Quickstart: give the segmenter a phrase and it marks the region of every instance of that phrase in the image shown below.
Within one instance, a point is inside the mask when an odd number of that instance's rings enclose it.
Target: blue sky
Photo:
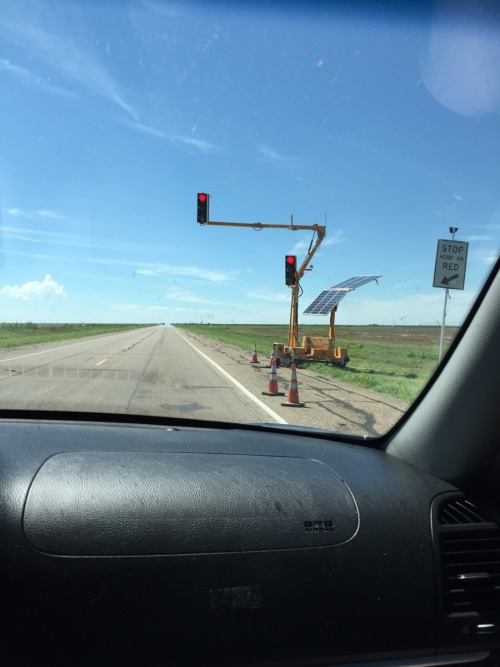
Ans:
[[[433,14],[422,19],[375,16],[359,8],[356,13],[305,10],[295,5],[286,16],[262,2],[258,11],[242,4],[134,1],[90,2],[19,1],[0,6],[0,297],[1,321],[138,322],[288,322],[289,291],[284,282],[284,254],[295,253],[302,260],[311,240],[310,232],[199,227],[196,222],[196,192],[211,193],[211,220],[288,224],[292,213],[296,224],[326,224],[327,236],[302,282],[301,313],[323,289],[357,274],[383,274],[378,285],[371,283],[343,299],[336,321],[345,324],[437,324],[442,318],[444,291],[432,286],[437,239],[449,237],[448,226],[458,226],[457,239],[470,242],[465,291],[451,290],[447,323],[461,323],[498,252],[500,233],[500,40],[497,20],[476,20],[473,9],[464,11],[468,21],[447,12],[448,3],[438,3]],[[324,323],[327,319],[301,315],[301,323]],[[488,6],[479,12],[488,18]]]

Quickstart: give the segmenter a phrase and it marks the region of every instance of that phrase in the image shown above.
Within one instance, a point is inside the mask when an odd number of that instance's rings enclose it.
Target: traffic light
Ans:
[[[197,193],[197,222],[200,224],[205,224],[209,222],[209,195],[206,193]]]
[[[296,281],[297,261],[297,257],[292,255],[285,255],[285,280],[287,286],[291,286],[295,285]]]

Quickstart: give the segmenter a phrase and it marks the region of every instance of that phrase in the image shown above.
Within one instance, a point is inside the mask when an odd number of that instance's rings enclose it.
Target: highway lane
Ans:
[[[0,407],[14,409],[69,410],[154,415],[174,417],[241,422],[272,422],[280,420],[271,409],[252,399],[226,376],[201,356],[170,327],[153,327],[83,339],[5,350],[0,353]]]

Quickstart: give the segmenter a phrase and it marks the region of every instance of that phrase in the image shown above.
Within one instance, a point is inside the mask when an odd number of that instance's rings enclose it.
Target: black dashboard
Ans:
[[[379,450],[320,437],[254,428],[191,428],[102,423],[6,421],[1,422],[0,461],[3,597],[7,620],[4,624],[4,664],[98,665],[277,664],[281,665],[346,664],[428,665],[469,663],[485,657],[499,645],[499,562],[500,532],[494,516],[469,500],[455,487]]]

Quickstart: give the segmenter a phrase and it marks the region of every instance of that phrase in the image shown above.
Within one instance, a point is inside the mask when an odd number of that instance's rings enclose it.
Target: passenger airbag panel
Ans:
[[[358,512],[350,490],[332,469],[319,461],[289,457],[200,453],[116,452],[72,452],[56,454],[47,460],[36,475],[28,495],[24,515],[25,536],[35,548],[48,554],[78,556],[166,555],[254,551],[324,547],[346,542],[354,536],[358,527]]]

